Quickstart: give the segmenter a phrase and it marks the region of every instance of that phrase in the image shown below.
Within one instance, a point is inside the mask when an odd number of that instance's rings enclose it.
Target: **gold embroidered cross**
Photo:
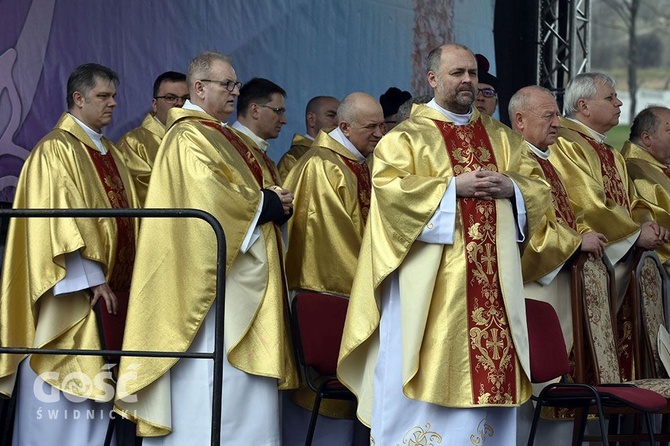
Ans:
[[[493,269],[492,265],[496,260],[495,256],[491,254],[492,245],[487,243],[486,248],[486,255],[482,256],[482,261],[486,264],[487,268],[487,274],[489,275],[493,274]]]
[[[487,349],[493,349],[493,360],[500,360],[500,353],[499,349],[503,349],[503,340],[498,338],[498,333],[499,329],[492,329],[491,331],[492,339],[486,341],[486,345]]]

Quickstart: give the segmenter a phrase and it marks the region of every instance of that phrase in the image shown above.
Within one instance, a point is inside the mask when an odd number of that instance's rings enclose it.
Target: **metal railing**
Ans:
[[[211,427],[211,445],[216,446],[220,444],[222,414],[221,409],[224,348],[223,330],[224,316],[226,250],[225,236],[222,226],[216,218],[205,211],[193,209],[183,209],[165,208],[163,209],[0,209],[0,217],[45,218],[77,217],[82,218],[114,218],[118,217],[141,218],[197,218],[205,221],[211,226],[215,233],[217,241],[217,260],[215,306],[215,344],[213,352],[192,353],[184,352],[150,351],[101,350],[79,349],[48,349],[34,348],[0,347],[0,353],[7,354],[61,354],[93,356],[160,357],[171,358],[214,359],[213,382],[213,401]]]

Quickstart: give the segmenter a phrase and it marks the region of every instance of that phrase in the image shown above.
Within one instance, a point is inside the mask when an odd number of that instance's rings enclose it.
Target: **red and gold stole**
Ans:
[[[108,313],[104,300],[100,299],[100,312],[102,335],[101,343],[105,349],[121,350],[128,306],[130,285],[135,257],[135,241],[134,226],[131,219],[127,217],[116,217],[117,235],[117,245],[114,264],[108,286],[113,290],[118,302],[118,310],[116,315]],[[111,153],[104,155],[90,147],[85,146],[94,165],[111,207],[115,209],[124,209],[129,208],[129,204],[124,186],[117,167]],[[118,362],[117,358],[110,358],[113,362]]]
[[[619,205],[625,207],[630,215],[630,205],[629,198],[618,171],[616,167],[614,156],[611,149],[587,135],[581,135],[591,144],[600,160],[605,196]]]
[[[363,220],[363,223],[366,223],[369,212],[371,193],[371,176],[369,168],[365,162],[363,164],[345,157],[342,158],[344,162],[355,175],[357,179],[357,197]]]
[[[497,219],[495,202],[473,198],[458,198],[464,238],[464,254],[467,260],[466,282],[468,311],[469,355],[473,404],[517,404],[516,376],[518,364],[509,326],[500,284],[497,260]],[[483,123],[479,119],[466,125],[460,126],[436,120],[435,123],[442,134],[455,176],[480,169],[498,171],[495,156]]]
[[[570,204],[567,192],[562,181],[553,165],[547,160],[542,158],[531,152],[539,164],[551,186],[552,200],[552,204],[555,210],[556,216],[558,221],[569,226],[576,231],[577,230],[575,214]]]
[[[630,201],[616,166],[614,156],[611,149],[587,135],[581,135],[590,143],[600,160],[605,197],[613,201],[627,210],[629,215],[631,214]],[[617,347],[623,380],[627,381],[634,378],[634,362],[632,332],[633,305],[631,293],[627,291],[617,313]]]

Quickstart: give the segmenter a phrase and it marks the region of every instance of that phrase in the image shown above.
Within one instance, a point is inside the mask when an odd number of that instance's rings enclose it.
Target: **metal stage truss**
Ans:
[[[536,83],[557,93],[557,98],[561,105],[564,89],[569,79],[590,69],[591,21],[591,0],[540,0],[538,14],[537,33],[537,64]]]
[[[205,211],[193,209],[166,209],[4,209],[0,209],[0,218],[45,218],[73,217],[84,218],[113,218],[118,217],[141,218],[194,218],[203,220],[211,226],[216,236],[217,242],[216,288],[215,297],[215,347],[212,353],[200,353],[157,351],[80,350],[26,348],[8,347],[0,346],[0,353],[19,354],[25,355],[34,353],[47,354],[92,355],[117,356],[164,357],[196,359],[208,359],[214,361],[213,376],[213,398],[211,428],[211,445],[216,446],[220,445],[221,411],[221,406],[224,350],[223,335],[225,283],[226,248],[225,237],[222,226],[216,218]]]

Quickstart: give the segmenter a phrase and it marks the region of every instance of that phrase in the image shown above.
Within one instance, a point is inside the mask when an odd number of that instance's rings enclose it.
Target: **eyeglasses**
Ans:
[[[182,102],[182,103],[190,99],[190,95],[180,96],[179,96],[168,94],[169,95],[159,96],[155,96],[155,99],[163,99],[169,104],[174,104],[179,100],[183,101]]]
[[[497,93],[496,92],[493,88],[481,88],[483,89],[479,89],[479,93],[481,93],[484,97],[489,98],[496,97]]]
[[[200,79],[202,80],[199,81],[204,82],[208,82],[217,83],[228,91],[231,92],[235,90],[235,88],[239,89],[244,85],[240,82],[229,80],[224,81],[222,80]]]
[[[273,111],[277,116],[281,116],[285,114],[286,110],[285,108],[281,108],[270,106],[266,104],[256,104],[260,107],[262,107],[267,108]]]

